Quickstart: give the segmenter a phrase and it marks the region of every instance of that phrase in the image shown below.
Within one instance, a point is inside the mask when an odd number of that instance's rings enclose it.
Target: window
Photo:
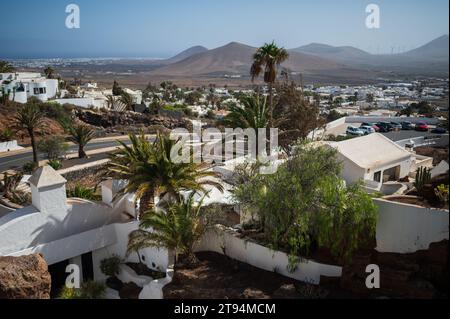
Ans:
[[[44,87],[40,87],[42,88],[34,88],[34,95],[37,95],[46,94],[46,88]]]
[[[383,172],[379,171],[377,172],[375,172],[374,177],[374,181],[378,182],[379,184],[381,181],[381,173]]]

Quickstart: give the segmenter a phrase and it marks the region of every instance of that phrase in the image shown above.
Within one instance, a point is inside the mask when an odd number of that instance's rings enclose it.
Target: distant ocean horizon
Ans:
[[[42,55],[37,54],[35,55],[21,55],[23,54],[12,55],[8,54],[4,55],[0,53],[0,60],[63,60],[125,60],[161,60],[168,59],[176,54],[152,55],[113,55],[115,54],[107,55],[91,55],[87,54],[83,55],[60,55],[56,54]]]

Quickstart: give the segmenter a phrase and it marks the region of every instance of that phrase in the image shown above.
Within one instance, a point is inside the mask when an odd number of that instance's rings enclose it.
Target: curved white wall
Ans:
[[[229,257],[267,271],[275,272],[290,278],[317,285],[320,284],[320,280],[321,276],[332,277],[340,277],[342,274],[342,268],[338,266],[321,264],[313,261],[304,259],[300,261],[296,270],[292,273],[287,270],[288,263],[288,256],[285,252],[275,251],[261,245],[238,238],[235,232],[222,226],[207,232],[199,245],[197,246],[196,251],[209,251],[224,254]]]

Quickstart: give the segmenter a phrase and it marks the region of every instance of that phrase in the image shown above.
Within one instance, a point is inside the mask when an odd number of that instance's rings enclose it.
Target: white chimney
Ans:
[[[32,205],[37,208],[40,212],[48,214],[64,214],[67,210],[66,180],[52,168],[49,166],[45,166],[37,169],[29,180],[30,186],[32,193]]]

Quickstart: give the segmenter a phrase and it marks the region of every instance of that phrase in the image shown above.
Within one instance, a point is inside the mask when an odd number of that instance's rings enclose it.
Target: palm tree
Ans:
[[[0,73],[10,73],[15,72],[15,69],[12,64],[6,61],[0,61]]]
[[[44,69],[44,73],[48,79],[52,79],[55,71],[51,66],[49,66]]]
[[[152,143],[147,141],[143,132],[139,136],[129,135],[131,145],[118,141],[122,148],[110,156],[111,160],[108,165],[108,175],[112,177],[129,181],[127,185],[119,194],[130,193],[136,193],[136,198],[140,203],[140,212],[141,216],[146,211],[155,209],[155,197],[163,198],[165,196],[175,201],[180,201],[180,191],[205,192],[204,185],[211,185],[222,191],[223,189],[222,185],[207,178],[208,177],[217,177],[216,172],[206,171],[202,165],[191,162],[187,163],[176,163],[171,160],[171,151],[177,142],[165,136],[158,134],[156,140]]]
[[[74,126],[70,126],[69,131],[70,136],[69,139],[74,143],[78,144],[79,148],[78,152],[79,156],[79,158],[86,158],[87,154],[85,153],[84,148],[95,136],[95,131],[84,125],[78,125]]]
[[[122,92],[120,97],[119,100],[119,101],[125,105],[127,111],[128,110],[132,110],[134,102],[132,96],[129,94],[125,92]]]
[[[286,49],[280,48],[273,42],[270,44],[266,44],[257,50],[253,57],[253,63],[251,67],[250,74],[252,77],[252,82],[264,72],[264,82],[268,84],[269,90],[269,124],[273,127],[273,85],[276,81],[277,75],[278,70],[277,69],[281,64],[289,58],[289,54]]]
[[[110,110],[117,111],[122,111],[118,106],[117,100],[115,96],[111,95],[107,95],[106,97],[107,105]]]
[[[225,125],[235,128],[243,128],[241,129],[251,128],[256,131],[260,128],[266,128],[269,123],[269,110],[267,107],[266,98],[259,95],[254,96],[249,96],[245,97],[241,100],[243,107],[235,105],[231,105],[229,109],[230,113],[225,117],[224,122]]]
[[[38,127],[42,127],[43,123],[43,114],[37,105],[29,102],[19,109],[16,114],[14,118],[14,123],[15,127],[19,130],[23,130],[27,132],[30,138],[33,151],[33,160],[37,165],[39,162],[37,152],[37,147],[35,139],[35,131]]]
[[[175,253],[175,264],[180,261],[179,256],[184,256],[183,261],[189,264],[195,263],[197,259],[194,254],[193,249],[194,245],[201,239],[207,227],[207,220],[204,212],[202,208],[203,199],[198,205],[194,206],[194,194],[191,194],[189,198],[180,202],[173,203],[169,205],[166,211],[149,211],[145,213],[141,221],[139,230],[133,232],[129,234],[128,253],[151,247],[166,248]]]

